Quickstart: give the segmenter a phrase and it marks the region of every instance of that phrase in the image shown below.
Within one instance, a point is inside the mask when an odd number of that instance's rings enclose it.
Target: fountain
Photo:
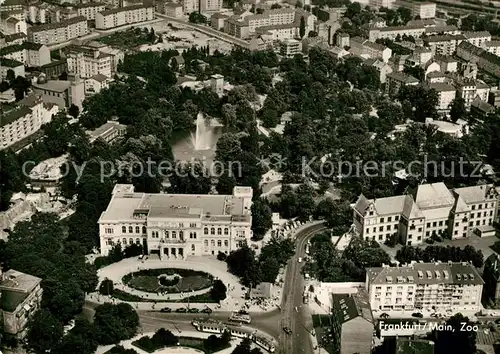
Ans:
[[[213,130],[211,126],[211,122],[209,119],[205,119],[204,115],[200,112],[197,116],[196,123],[196,129],[194,135],[192,133],[191,137],[194,149],[194,150],[199,151],[204,150],[208,150],[212,148],[214,138],[213,134]]]

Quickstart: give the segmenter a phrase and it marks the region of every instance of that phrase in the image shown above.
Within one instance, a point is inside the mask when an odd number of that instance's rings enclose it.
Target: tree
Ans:
[[[451,353],[476,354],[476,340],[477,334],[474,329],[474,323],[471,322],[468,317],[463,316],[460,312],[446,321],[446,326],[444,330],[434,332],[433,335],[435,343],[435,354],[442,354]],[[449,325],[454,330],[447,330]]]
[[[109,354],[138,354],[136,353],[138,352],[133,349],[126,349],[122,346],[121,345],[117,345],[110,349],[111,350],[106,353]]]
[[[166,347],[173,346],[177,345],[179,341],[177,337],[169,330],[163,329],[165,328],[159,328],[151,338],[151,340],[157,347],[164,346]]]
[[[190,162],[186,162],[186,163],[178,161],[176,163],[175,169],[169,176],[169,180],[171,185],[170,188],[173,193],[188,194],[207,194],[211,188],[211,180],[210,173],[202,163],[200,160]]]
[[[264,200],[260,199],[256,199],[252,204],[251,210],[252,214],[252,224],[253,238],[256,240],[261,240],[264,236],[267,231],[272,227],[272,210]]]
[[[451,102],[450,107],[450,116],[452,121],[455,122],[459,119],[462,119],[466,117],[467,111],[465,105],[465,100],[461,97],[457,97]]]
[[[207,18],[205,16],[198,12],[191,12],[189,16],[189,22],[197,24],[202,24],[207,22]]]
[[[79,114],[80,110],[79,109],[76,105],[72,104],[68,110],[69,115],[70,115],[75,118],[77,118]]]
[[[232,252],[228,256],[226,260],[228,266],[228,270],[233,274],[239,277],[245,286],[254,286],[260,282],[260,276],[257,262],[255,258],[255,251],[247,246],[249,245],[245,245]]]
[[[32,319],[28,324],[28,331],[27,338],[28,344],[33,351],[38,354],[43,354],[56,347],[59,341],[63,336],[63,324],[48,311],[44,309],[41,309],[37,311]]]
[[[236,186],[236,180],[234,176],[232,175],[232,171],[230,171],[226,168],[225,168],[223,173],[220,177],[219,175],[218,181],[216,187],[216,189],[219,194],[226,195],[231,195],[233,192],[234,187]]]
[[[226,293],[227,289],[223,282],[221,280],[217,279],[213,283],[210,294],[212,299],[215,301],[219,302],[225,299],[226,297]]]
[[[224,133],[217,142],[216,147],[216,160],[226,163],[231,161],[235,161],[238,155],[242,152],[240,139],[236,134],[232,133]]]
[[[232,354],[262,354],[261,350],[256,348],[252,350],[251,348],[252,344],[251,340],[248,338],[244,338],[240,344],[233,350]]]
[[[131,338],[136,334],[139,323],[139,318],[135,310],[127,303],[112,304],[107,303],[95,308],[94,324],[99,344],[104,345],[117,343],[122,340]]]
[[[300,38],[302,39],[304,37],[306,30],[305,20],[303,16],[302,16],[300,20],[299,33]]]
[[[93,325],[84,319],[80,318],[77,318],[73,329],[65,336],[63,338],[60,344],[52,351],[56,354],[65,354],[69,353],[80,354],[85,354],[94,353],[98,347],[98,343]]]
[[[14,70],[10,69],[7,70],[6,80],[10,82],[11,81],[15,79],[15,74]]]
[[[114,286],[113,281],[107,278],[101,282],[101,283],[99,287],[99,293],[106,296],[111,295],[113,294]]]

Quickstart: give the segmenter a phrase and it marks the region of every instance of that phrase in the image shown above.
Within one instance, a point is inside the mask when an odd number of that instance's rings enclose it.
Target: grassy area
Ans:
[[[152,292],[156,293],[160,287],[158,279],[156,276],[139,276],[131,278],[128,282],[127,285],[135,289],[148,292]]]
[[[123,49],[132,49],[145,44],[152,44],[152,39],[149,31],[144,31],[138,28],[131,28],[124,31],[119,31],[104,37],[98,38],[97,41],[111,46],[116,47]]]

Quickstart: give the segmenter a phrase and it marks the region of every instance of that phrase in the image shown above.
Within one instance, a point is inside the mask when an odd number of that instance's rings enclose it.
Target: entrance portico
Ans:
[[[184,247],[174,247],[165,245],[161,245],[162,250],[160,253],[160,259],[172,258],[177,259],[185,259],[186,253],[184,249]]]

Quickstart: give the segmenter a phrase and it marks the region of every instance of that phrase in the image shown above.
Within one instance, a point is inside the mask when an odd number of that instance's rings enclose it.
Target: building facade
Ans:
[[[31,27],[28,31],[28,40],[35,43],[45,44],[47,45],[65,42],[88,34],[87,19],[81,15],[68,20],[56,23],[49,23],[42,25]]]
[[[215,255],[221,252],[226,254],[248,242],[252,236],[251,225],[251,208],[253,192],[251,187],[235,187],[232,195],[190,195],[134,193],[134,187],[130,185],[115,185],[110,203],[99,219],[100,249],[102,255],[107,255],[111,248],[118,243],[124,246],[134,243],[142,244],[149,254],[158,254],[161,259],[171,257],[184,259],[187,255]]]
[[[416,263],[395,267],[384,266],[379,268],[368,268],[366,275],[366,288],[369,294],[370,303],[372,310],[389,311],[400,311],[433,310],[443,313],[450,310],[454,313],[462,311],[477,311],[482,308],[481,299],[484,282],[474,266],[468,263],[441,263]]]
[[[114,68],[112,64],[112,56],[97,49],[81,46],[71,45],[66,48],[67,61],[69,73],[77,75],[83,79],[87,79],[93,76],[100,74],[105,76],[111,78],[114,72]]]
[[[95,17],[96,25],[96,29],[108,29],[130,24],[141,22],[149,21],[154,19],[154,7],[147,7],[143,5],[135,5],[126,7],[108,10],[102,12],[96,13]]]
[[[498,204],[498,194],[493,185],[480,185],[455,189],[451,191],[442,183],[419,185],[415,198],[411,195],[404,195],[368,200],[362,194],[353,206],[353,222],[361,237],[367,240],[372,240],[382,243],[394,235],[405,245],[417,245],[434,236],[443,236],[453,239],[466,238],[478,228],[492,227],[493,223],[496,219]]]
[[[76,5],[77,15],[85,17],[88,20],[95,20],[95,18],[96,14],[102,12],[106,10],[106,6],[104,3],[86,2],[88,3],[84,3]]]
[[[40,67],[50,63],[50,51],[47,46],[40,44],[29,42],[25,42],[21,44],[16,44],[4,47],[0,49],[0,57],[15,60],[20,62],[29,67]]]
[[[0,291],[2,300],[1,309],[3,320],[3,331],[8,337],[20,340],[24,339],[27,333],[27,324],[34,314],[40,307],[43,291],[41,284],[42,279],[16,271],[11,269],[3,274],[0,284]]]

